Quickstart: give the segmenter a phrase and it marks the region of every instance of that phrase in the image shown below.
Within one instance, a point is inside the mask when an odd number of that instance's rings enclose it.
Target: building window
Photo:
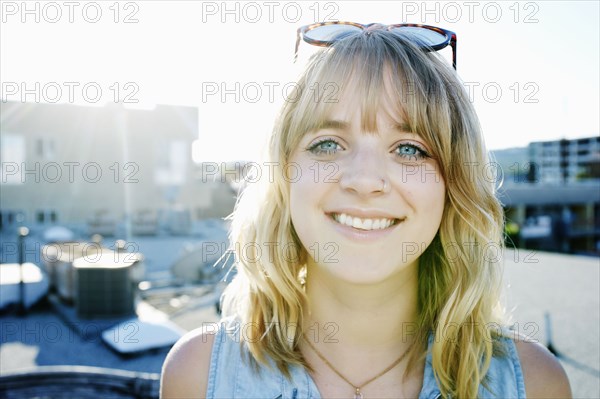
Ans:
[[[1,164],[0,173],[1,177],[0,184],[15,185],[23,184],[23,180],[21,177],[21,170],[22,166],[25,162],[25,140],[23,136],[19,134],[3,133],[0,137],[0,152],[2,161]]]
[[[51,138],[47,138],[43,137],[36,140],[36,154],[40,159],[47,160],[51,160],[55,159],[55,147],[54,142]]]
[[[57,221],[57,216],[56,211],[52,210],[38,210],[35,217],[37,222],[42,224],[47,223],[53,223]]]
[[[156,149],[155,178],[155,182],[160,185],[175,186],[181,185],[185,182],[186,176],[186,171],[188,166],[189,150],[184,140],[160,140],[157,144]]]
[[[580,139],[576,142],[580,145],[588,145],[589,143],[589,138],[584,138],[586,139]]]

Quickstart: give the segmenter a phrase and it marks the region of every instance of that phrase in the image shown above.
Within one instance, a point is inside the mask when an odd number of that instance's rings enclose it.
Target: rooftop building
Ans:
[[[91,232],[110,235],[121,221],[130,221],[134,226],[152,234],[161,219],[185,226],[188,219],[224,216],[232,211],[236,194],[225,181],[198,179],[199,166],[192,161],[192,143],[198,139],[198,109],[191,107],[160,105],[151,110],[128,109],[119,104],[110,104],[103,107],[80,106],[69,104],[55,104],[7,102],[1,104],[1,200],[0,227],[20,223],[68,223],[87,222]]]
[[[532,174],[534,182],[553,184],[570,183],[586,181],[591,180],[600,183],[600,136],[592,137],[568,140],[567,139],[551,141],[535,142],[530,143],[528,149],[530,162],[533,164],[535,169]]]

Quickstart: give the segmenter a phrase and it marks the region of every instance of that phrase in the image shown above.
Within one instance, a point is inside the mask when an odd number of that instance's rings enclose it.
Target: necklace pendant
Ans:
[[[364,399],[363,396],[364,395],[360,392],[360,388],[356,388],[356,393],[355,391],[354,399]]]

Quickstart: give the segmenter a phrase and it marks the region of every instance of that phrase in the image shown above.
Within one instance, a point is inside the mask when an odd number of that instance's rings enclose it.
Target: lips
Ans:
[[[329,214],[337,223],[358,229],[368,231],[386,229],[404,220],[404,219],[380,217],[376,218],[370,218],[354,216],[344,213],[334,213]]]

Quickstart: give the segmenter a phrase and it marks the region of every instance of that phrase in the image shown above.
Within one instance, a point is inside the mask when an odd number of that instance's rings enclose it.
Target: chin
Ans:
[[[320,268],[331,276],[347,283],[366,285],[376,284],[388,281],[391,278],[401,275],[403,270],[408,270],[411,266],[410,264],[400,265],[390,265],[383,262],[378,262],[372,258],[363,261],[359,261],[355,258],[346,261],[342,258],[336,263],[323,264],[311,266]]]

